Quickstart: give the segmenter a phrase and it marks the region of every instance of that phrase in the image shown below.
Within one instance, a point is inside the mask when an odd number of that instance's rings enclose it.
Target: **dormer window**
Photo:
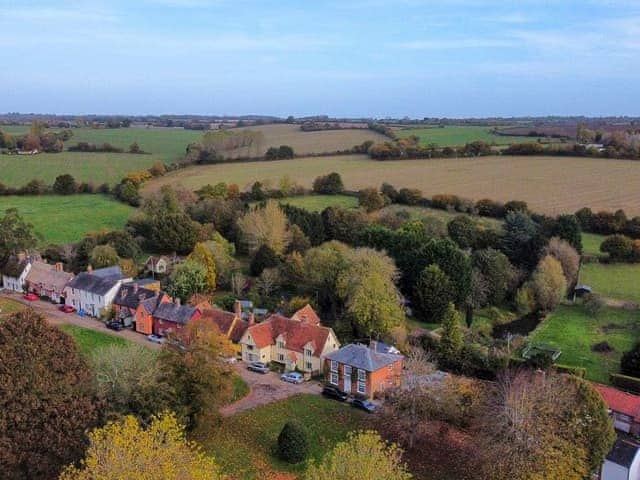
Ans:
[[[285,342],[281,340],[278,340],[277,343],[277,347],[283,349],[285,348]]]

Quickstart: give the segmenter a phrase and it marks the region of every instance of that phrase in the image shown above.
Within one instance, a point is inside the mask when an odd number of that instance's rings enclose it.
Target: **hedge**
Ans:
[[[586,374],[586,369],[582,367],[571,366],[567,365],[560,364],[556,364],[552,367],[559,373],[563,373],[570,374],[576,376],[580,378],[584,378]]]
[[[640,393],[640,378],[632,377],[620,374],[610,374],[610,380],[613,385],[623,390],[629,391],[635,393]]]

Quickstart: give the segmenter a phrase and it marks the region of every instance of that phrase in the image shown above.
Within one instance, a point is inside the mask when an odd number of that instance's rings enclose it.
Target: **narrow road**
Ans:
[[[47,320],[52,324],[56,325],[65,324],[72,325],[120,337],[139,344],[152,348],[160,348],[160,345],[148,341],[145,335],[137,333],[130,329],[125,329],[118,332],[106,328],[103,322],[90,317],[81,317],[76,313],[64,313],[58,310],[59,305],[39,300],[31,301],[24,299],[22,295],[17,293],[10,293],[3,291],[0,295],[0,297],[20,303],[44,315]]]

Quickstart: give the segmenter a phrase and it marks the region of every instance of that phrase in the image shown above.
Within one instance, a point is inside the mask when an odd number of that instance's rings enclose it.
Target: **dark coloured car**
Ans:
[[[247,367],[247,369],[256,372],[260,373],[265,374],[269,372],[269,366],[262,362],[251,362]]]
[[[376,405],[371,402],[371,401],[364,399],[357,399],[357,398],[353,400],[352,405],[353,407],[361,409],[369,413],[374,413],[376,410]]]
[[[322,395],[340,401],[346,401],[348,397],[348,394],[336,387],[326,385],[322,391]]]
[[[112,330],[116,331],[120,331],[124,329],[124,327],[121,322],[117,321],[110,321],[106,323],[106,327]]]

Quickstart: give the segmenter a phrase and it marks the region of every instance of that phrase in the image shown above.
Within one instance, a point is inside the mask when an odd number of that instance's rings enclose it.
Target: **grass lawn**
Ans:
[[[531,341],[543,343],[559,348],[562,352],[557,363],[587,368],[586,379],[609,384],[609,374],[618,372],[621,355],[626,351],[630,350],[640,334],[640,312],[621,309],[607,308],[596,318],[590,317],[581,306],[561,306],[548,317],[530,336]],[[595,344],[606,340],[614,348],[613,352],[605,354],[591,351],[591,347]]]
[[[411,219],[421,219],[429,217],[434,217],[442,221],[445,225],[454,218],[461,215],[468,215],[463,213],[419,206],[412,206],[393,204],[382,209],[377,212],[378,215],[383,213],[404,211],[409,213]],[[473,216],[471,217],[488,227],[499,229],[502,225],[503,221],[487,217]]]
[[[400,130],[397,132],[399,137],[407,137],[415,134],[419,137],[422,144],[434,143],[440,146],[460,146],[473,141],[480,140],[498,145],[507,145],[515,143],[528,142],[536,142],[538,139],[534,137],[501,136],[491,134],[491,127],[479,126],[449,126],[442,128],[437,127],[431,128],[413,128]]]
[[[88,232],[106,229],[121,229],[134,209],[107,196],[85,194],[87,195],[57,196],[18,196],[0,197],[0,215],[8,208],[17,208],[20,214],[30,223],[34,226],[35,232],[41,236],[43,244],[52,243],[66,243],[78,241]]]
[[[604,235],[595,234],[583,232],[582,235],[583,252],[585,255],[600,256],[607,256],[600,251],[600,244],[604,241],[605,237]]]
[[[121,346],[125,346],[131,343],[127,340],[117,336],[88,329],[72,325],[61,325],[60,328],[74,338],[83,354],[89,355],[98,348],[114,345]]]
[[[363,425],[365,414],[347,405],[315,395],[300,394],[281,401],[260,407],[223,419],[220,425],[211,426],[211,433],[198,432],[195,439],[202,445],[207,453],[212,454],[225,471],[234,474],[233,478],[248,480],[270,478],[269,473],[281,471],[296,473],[303,472],[307,464],[290,465],[279,460],[273,454],[279,433],[287,420],[295,420],[307,430],[311,459],[320,459],[338,442],[346,438],[348,432],[359,428]]]
[[[587,263],[582,265],[580,273],[579,283],[588,285],[592,287],[594,292],[607,297],[640,303],[640,264],[615,264]]]
[[[356,197],[344,195],[311,195],[309,196],[302,196],[287,198],[278,201],[282,204],[287,204],[315,212],[320,212],[326,208],[332,206],[338,206],[346,208],[358,208],[358,200]]]
[[[0,318],[7,315],[23,310],[25,308],[21,303],[8,299],[0,298]]]

